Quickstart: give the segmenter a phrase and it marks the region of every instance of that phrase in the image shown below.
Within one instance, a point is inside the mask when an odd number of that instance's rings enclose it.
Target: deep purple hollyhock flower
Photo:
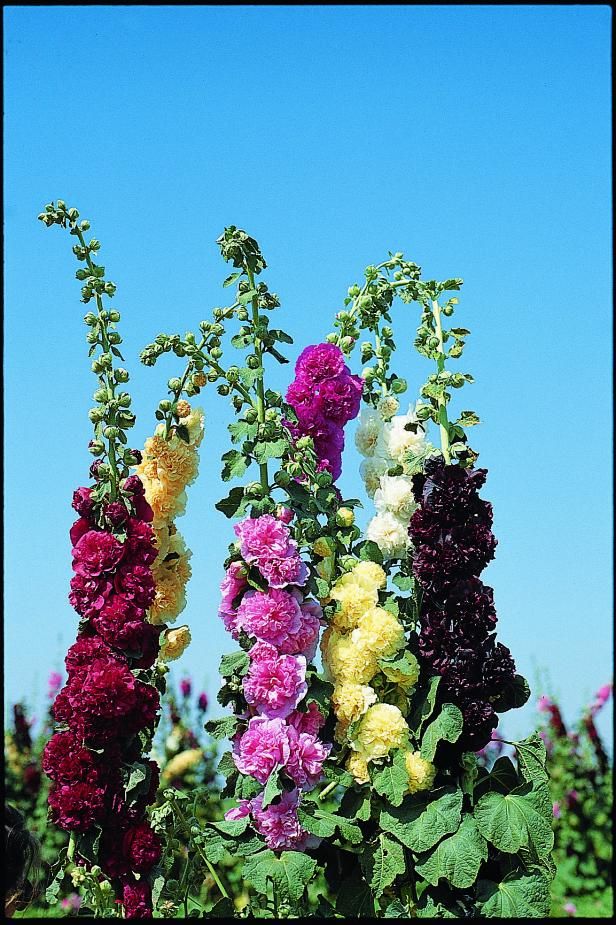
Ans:
[[[113,528],[117,528],[123,525],[126,521],[128,517],[128,512],[125,505],[121,501],[116,501],[105,504],[104,513],[105,521]]]
[[[126,919],[135,918],[142,918],[152,917],[152,905],[151,888],[148,882],[143,879],[137,880],[131,877],[124,882],[122,896]]]
[[[192,690],[192,683],[190,678],[182,678],[180,682],[180,690],[183,698],[189,698]]]
[[[72,506],[79,515],[79,516],[91,521],[92,514],[94,509],[94,502],[92,498],[92,489],[88,487],[79,487],[73,494]]]
[[[205,692],[203,692],[199,695],[198,702],[198,708],[200,712],[206,712],[208,705],[208,698]]]

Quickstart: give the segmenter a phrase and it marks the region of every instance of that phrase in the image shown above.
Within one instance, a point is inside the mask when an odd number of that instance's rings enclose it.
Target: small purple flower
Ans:
[[[552,806],[553,818],[558,819],[561,817],[561,813],[560,804],[558,801],[554,801]]]
[[[180,682],[180,690],[182,695],[185,699],[189,697],[191,693],[192,689],[192,683],[190,678],[183,678]]]
[[[573,903],[569,902],[569,903],[564,904],[563,909],[569,917],[575,916],[577,911],[577,906]]]
[[[49,676],[48,681],[48,698],[52,701],[56,696],[62,685],[62,676],[59,672],[52,671]]]
[[[205,713],[207,709],[208,705],[208,698],[205,692],[203,692],[199,695],[197,707],[199,711]]]

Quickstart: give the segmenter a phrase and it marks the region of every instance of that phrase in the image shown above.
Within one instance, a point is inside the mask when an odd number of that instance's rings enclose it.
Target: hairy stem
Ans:
[[[256,380],[257,410],[257,417],[259,424],[263,425],[265,422],[265,398],[263,364],[263,355],[261,342],[259,337],[255,333],[254,342],[254,346],[255,354],[258,360],[261,371]],[[265,494],[269,491],[268,469],[267,462],[259,464],[261,485]],[[259,324],[258,297],[256,294],[252,299],[252,320],[255,330]],[[252,271],[247,268],[247,275],[251,289],[255,289],[254,275]]]
[[[451,462],[446,401],[444,397],[438,398],[439,416],[439,426],[442,452],[447,466]],[[445,361],[445,356],[439,304],[436,300],[431,300],[432,310],[435,326],[435,332],[439,342],[437,350],[439,354],[437,362],[438,373],[444,371]]]

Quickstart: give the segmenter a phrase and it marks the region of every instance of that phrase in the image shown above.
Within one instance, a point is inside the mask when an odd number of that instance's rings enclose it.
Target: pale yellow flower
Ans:
[[[409,777],[409,783],[408,792],[412,794],[421,791],[428,790],[432,787],[435,778],[436,770],[432,763],[422,758],[419,752],[407,751],[405,758],[405,764]]]
[[[177,777],[181,777],[192,767],[200,761],[203,755],[203,751],[199,748],[195,749],[189,749],[181,752],[177,755],[170,759],[163,770],[161,778],[166,781]]]
[[[402,714],[398,708],[390,704],[378,703],[370,707],[361,720],[352,744],[353,749],[357,751],[368,761],[385,757],[392,749],[401,747],[407,740],[408,734],[408,727]]]
[[[375,691],[369,686],[347,681],[335,687],[332,696],[332,703],[336,716],[341,723],[348,725],[358,720],[377,699]]]
[[[352,637],[358,644],[362,642],[369,650],[374,652],[379,658],[385,658],[391,656],[405,644],[404,628],[398,619],[388,611],[380,607],[374,607],[362,614],[357,629],[353,630]]]
[[[165,634],[160,648],[159,659],[166,662],[179,658],[191,642],[191,635],[189,626],[185,625],[174,629],[168,630]]]
[[[360,754],[356,752],[351,752],[346,761],[346,768],[348,772],[352,774],[356,781],[361,784],[369,782],[368,768],[366,759]]]

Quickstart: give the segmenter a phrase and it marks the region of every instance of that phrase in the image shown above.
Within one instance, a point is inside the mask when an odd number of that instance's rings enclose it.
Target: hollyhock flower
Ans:
[[[267,557],[259,558],[256,562],[257,567],[272,589],[279,589],[291,584],[302,586],[306,583],[308,576],[308,568],[297,553],[295,543],[289,542],[290,554],[283,558],[273,557]]]
[[[359,411],[363,387],[363,382],[358,376],[339,377],[324,382],[320,390],[319,405],[323,415],[342,427],[347,421],[356,417]]]
[[[114,577],[114,586],[117,593],[141,608],[147,609],[153,601],[155,596],[155,584],[151,569],[144,565],[127,563],[119,568]]]
[[[266,514],[256,518],[247,518],[234,526],[234,531],[240,542],[240,552],[245,561],[250,563],[271,558],[283,558],[287,555],[290,539],[290,534],[286,525],[271,515]]]
[[[249,591],[244,596],[238,609],[238,624],[248,635],[269,643],[281,649],[289,635],[297,633],[302,623],[302,615],[299,604],[295,596],[285,591],[271,588],[268,592]]]
[[[282,719],[270,719],[263,717],[250,719],[247,729],[234,745],[233,755],[234,761],[240,773],[252,776],[260,783],[264,785],[267,781],[272,770],[277,766],[284,766],[288,761],[290,750],[287,726]]]
[[[95,577],[78,574],[72,577],[70,584],[69,602],[80,616],[88,617],[91,613],[99,610],[104,606],[112,588],[112,584],[105,575]]]
[[[76,546],[80,539],[88,532],[92,529],[92,525],[89,519],[81,517],[76,521],[72,525],[69,532],[70,540],[73,547]]]
[[[202,692],[199,696],[197,705],[199,711],[204,713],[207,711],[208,703],[208,698],[206,693]]]
[[[287,725],[295,729],[298,734],[307,733],[315,737],[324,724],[325,720],[316,703],[311,700],[305,712],[298,710],[293,711],[287,718]]]
[[[152,900],[150,884],[145,879],[136,880],[133,878],[124,883],[122,893],[122,902],[124,906],[125,918],[152,918]]]
[[[363,408],[359,418],[359,424],[355,434],[355,443],[360,454],[366,457],[373,457],[383,428],[383,421],[381,415],[371,408]]]
[[[155,866],[162,854],[162,844],[159,837],[147,822],[142,822],[129,828],[124,834],[122,842],[122,852],[129,861],[131,869],[135,872],[145,874]]]
[[[79,516],[90,521],[94,510],[94,501],[92,497],[92,489],[88,487],[80,487],[74,491],[73,495],[72,506]]]
[[[374,515],[366,530],[366,538],[377,544],[383,555],[384,559],[388,559],[405,556],[409,545],[408,528],[407,522],[401,520],[389,511]]]
[[[62,685],[62,676],[60,673],[52,671],[49,676],[48,681],[48,698],[52,701],[60,689]]]
[[[135,518],[130,518],[127,522],[126,556],[128,560],[133,563],[148,566],[152,564],[156,558],[157,554],[154,531],[149,524]]]
[[[257,642],[248,653],[251,661],[249,669],[243,680],[243,689],[246,702],[268,718],[284,718],[294,709],[307,692],[306,673],[306,659],[302,656],[280,655],[274,647],[264,642]]]
[[[59,783],[70,784],[84,779],[88,771],[94,767],[95,754],[83,746],[71,731],[55,733],[46,744],[42,757],[42,767],[47,776]]]
[[[51,708],[51,713],[57,724],[66,724],[71,720],[73,713],[73,709],[68,698],[67,688],[65,686],[58,694]]]
[[[72,893],[67,897],[63,898],[60,902],[61,907],[70,914],[72,912],[77,912],[81,906],[82,902],[82,898],[76,893]]]
[[[73,567],[76,573],[87,576],[98,576],[105,572],[113,571],[117,567],[124,555],[124,547],[112,534],[102,531],[88,530],[79,540],[72,551],[73,559]]]
[[[307,346],[298,357],[295,367],[296,378],[304,379],[314,385],[340,375],[345,369],[344,356],[340,348],[335,345],[327,343]]]
[[[75,642],[69,649],[65,658],[65,665],[69,676],[86,671],[92,662],[97,659],[115,660],[120,663],[125,661],[124,657],[118,652],[113,652],[109,645],[101,638],[95,635],[91,636],[80,635]]]
[[[293,726],[289,726],[288,730],[290,749],[290,754],[285,770],[288,775],[300,789],[310,789],[321,779],[323,763],[328,756],[332,745],[322,743],[316,736],[306,732],[298,732]]]
[[[406,415],[398,415],[385,425],[381,433],[382,449],[377,445],[376,452],[380,455],[387,456],[399,464],[403,464],[409,455],[417,456],[422,454],[425,449],[425,432],[414,411],[410,408]]]
[[[277,519],[287,525],[291,523],[295,515],[293,510],[283,505],[279,505],[276,510],[276,515]]]
[[[180,682],[180,689],[181,693],[184,698],[188,698],[190,696],[192,689],[192,683],[190,678],[182,678]]]
[[[143,495],[138,495],[133,497],[132,504],[135,517],[140,520],[150,523],[154,520],[154,513],[152,508],[146,499]]]
[[[124,491],[131,494],[135,497],[143,496],[145,492],[144,486],[140,478],[136,475],[131,475],[125,479],[122,485],[123,492]]]
[[[397,476],[383,475],[380,480],[380,485],[375,493],[374,500],[375,506],[378,513],[389,512],[398,519],[408,521],[417,507],[414,496],[412,478],[403,475]]]
[[[297,815],[297,809],[299,802],[299,791],[295,790],[282,794],[279,800],[270,804],[266,809],[262,809],[263,795],[259,795],[251,801],[251,809],[254,827],[265,839],[268,848],[275,850],[289,849],[302,850],[310,841],[308,834],[299,823]]]
[[[122,502],[116,501],[105,504],[104,513],[105,521],[113,528],[117,528],[123,525],[126,521],[128,517],[128,512],[125,505]]]
[[[552,807],[553,818],[558,819],[562,816],[561,815],[560,805],[558,801],[554,801]]]
[[[317,601],[307,599],[302,602],[299,592],[292,592],[300,602],[300,608],[301,616],[300,625],[296,632],[289,634],[280,647],[280,652],[284,654],[294,654],[303,655],[308,663],[312,661],[316,652],[323,613],[321,608]]]
[[[537,708],[539,712],[548,712],[551,708],[553,704],[550,698],[546,695],[541,695],[538,699],[537,704]]]
[[[251,800],[239,799],[237,807],[233,807],[224,814],[224,818],[227,820],[232,821],[238,820],[250,815],[251,805]]]
[[[105,811],[104,805],[105,789],[95,778],[93,784],[85,781],[68,784],[56,784],[52,786],[48,798],[51,811],[51,818],[54,824],[67,831],[85,832],[95,823],[103,818]]]

